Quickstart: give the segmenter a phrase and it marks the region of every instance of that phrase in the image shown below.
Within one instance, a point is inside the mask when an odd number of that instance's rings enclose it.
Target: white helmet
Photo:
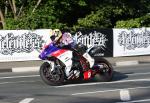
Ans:
[[[50,33],[50,37],[52,41],[58,41],[62,35],[62,33],[59,29],[55,29],[51,31],[53,32]]]

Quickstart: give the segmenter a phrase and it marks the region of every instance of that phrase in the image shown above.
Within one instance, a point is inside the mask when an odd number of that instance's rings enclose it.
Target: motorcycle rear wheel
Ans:
[[[103,68],[99,68],[99,69],[98,73],[94,76],[94,80],[96,81],[103,82],[108,82],[112,80],[113,76],[113,67],[112,66],[106,59],[102,58],[102,59],[96,61],[96,65],[103,65]]]
[[[45,62],[41,65],[40,70],[40,75],[42,79],[46,84],[54,86],[62,85],[64,82],[64,73],[62,69],[61,68],[57,68],[57,70],[53,71],[51,71],[52,68],[50,64],[46,62]]]

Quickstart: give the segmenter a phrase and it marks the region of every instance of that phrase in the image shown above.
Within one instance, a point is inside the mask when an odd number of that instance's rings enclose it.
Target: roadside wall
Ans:
[[[84,44],[89,47],[94,46],[92,47],[99,48],[93,55],[93,56],[112,57],[136,56],[141,55],[149,55],[150,53],[150,28],[134,28],[130,29],[81,29],[74,32],[74,39]],[[0,30],[0,62],[6,62],[11,61],[9,62],[22,61],[30,61],[39,60],[38,56],[43,46],[50,42],[49,36],[51,31],[51,29],[39,29],[37,30]]]

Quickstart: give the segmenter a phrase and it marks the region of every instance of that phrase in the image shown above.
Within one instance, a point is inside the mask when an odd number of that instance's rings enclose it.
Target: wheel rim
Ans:
[[[46,79],[50,81],[55,81],[56,82],[60,80],[61,76],[61,74],[56,71],[58,70],[53,69],[55,70],[51,71],[51,66],[49,65],[50,66],[46,66],[43,70],[43,74],[44,74]]]
[[[108,76],[112,75],[112,71],[110,67],[108,67],[110,66],[105,63],[101,63],[97,66],[101,67],[99,66],[103,66],[103,68],[100,68],[100,73],[103,75],[108,75]]]

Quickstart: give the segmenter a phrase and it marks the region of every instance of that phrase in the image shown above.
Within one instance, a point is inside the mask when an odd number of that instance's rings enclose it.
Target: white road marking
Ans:
[[[12,72],[16,72],[20,73],[23,72],[21,73],[26,72],[35,72],[39,71],[40,67],[38,66],[34,66],[36,67],[12,67]]]
[[[4,77],[0,77],[0,79],[7,79],[20,78],[24,78],[33,77],[37,77],[41,75],[28,75],[26,76],[16,76]]]
[[[137,73],[129,74],[124,74],[127,75],[133,76],[132,75],[134,76],[135,75],[145,75],[150,74],[150,72],[145,72],[147,73]]]
[[[135,103],[146,102],[150,102],[150,99],[144,99],[142,100],[137,100],[124,102],[115,102],[118,103]]]
[[[118,81],[106,82],[102,82],[90,83],[78,84],[74,84],[59,86],[55,86],[55,88],[67,87],[82,86],[94,85],[101,84],[111,84],[118,83],[133,82],[148,81],[150,81],[150,78],[146,78],[148,79],[141,79],[127,80]],[[10,76],[6,77],[0,77],[0,79],[8,79],[23,78],[38,77],[41,75],[28,75],[26,76],[12,76],[8,77]],[[1,82],[0,84],[10,84],[24,82],[37,82],[35,81],[19,81],[17,82]],[[127,75],[141,75],[150,74],[150,72],[146,72],[148,73],[140,73],[126,74]]]
[[[124,61],[116,62],[116,66],[118,67],[122,66],[126,66],[137,65],[139,64],[139,61],[135,60],[131,60],[133,61]]]
[[[4,77],[0,77],[0,79],[7,79],[20,78],[26,78],[35,77],[39,77],[41,75],[27,75],[25,76],[12,76]],[[127,74],[125,75],[143,75],[150,74],[150,72],[145,72],[147,73],[139,73]]]
[[[70,95],[81,95],[90,94],[101,93],[112,92],[117,91],[121,91],[123,89],[114,89],[112,90],[97,91],[89,92],[75,93]],[[149,89],[150,87],[150,86],[146,86],[148,87],[142,87],[128,88],[124,88],[125,90],[129,90],[142,89]]]
[[[149,83],[150,79],[150,78],[146,78],[148,79],[140,79],[126,80],[119,81],[105,82],[99,82],[91,83],[77,84],[73,84],[60,86],[56,86],[55,88],[59,88],[68,87],[83,86],[97,85],[102,84],[111,84],[120,83],[133,82],[141,82],[148,81]]]
[[[17,82],[4,82],[0,83],[0,85],[7,84],[12,84],[19,83],[23,83],[30,82],[28,83],[33,82],[38,82],[36,81],[19,81]]]
[[[130,94],[128,89],[124,89],[120,90],[120,99],[123,101],[127,101],[131,100]]]
[[[27,98],[25,99],[24,99],[18,103],[29,103],[35,99],[33,98]]]

